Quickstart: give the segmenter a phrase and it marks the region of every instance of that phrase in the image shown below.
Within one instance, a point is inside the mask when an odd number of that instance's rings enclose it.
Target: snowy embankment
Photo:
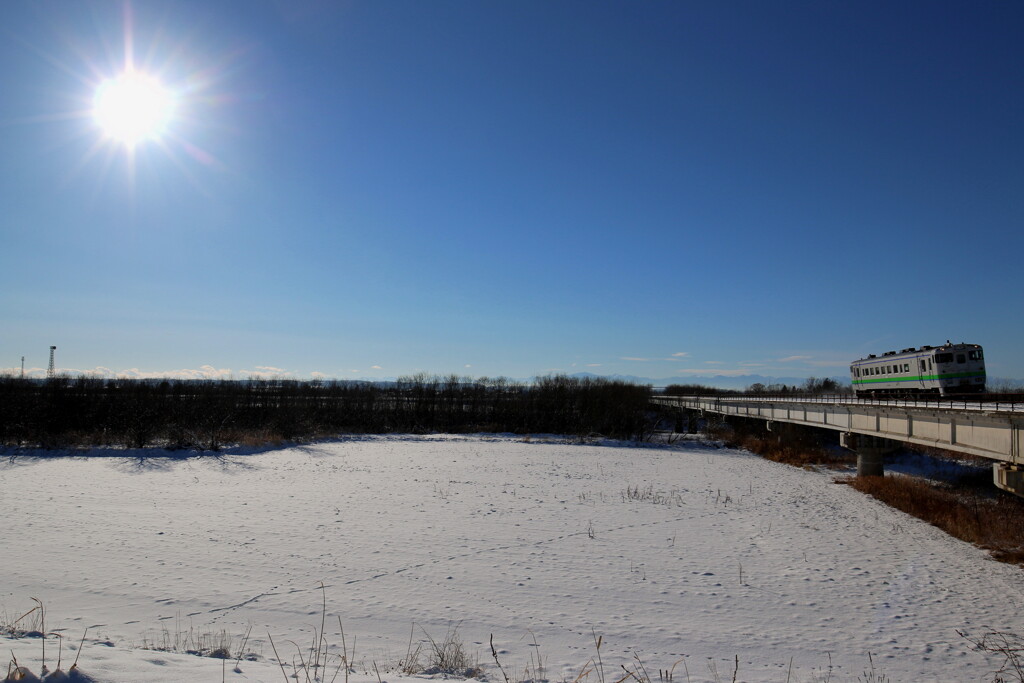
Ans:
[[[972,651],[956,629],[979,634],[986,628],[1021,631],[1022,571],[833,481],[834,476],[776,464],[745,453],[692,443],[663,448],[571,444],[537,438],[432,436],[353,439],[255,454],[183,459],[112,457],[9,457],[0,463],[4,523],[0,528],[0,611],[10,618],[32,609],[34,596],[47,606],[47,629],[64,635],[64,669],[88,626],[79,667],[97,681],[282,681],[267,634],[290,663],[298,643],[306,649],[321,625],[321,581],[327,596],[326,636],[334,654],[341,654],[340,617],[361,681],[393,678],[410,640],[443,639],[452,627],[492,681],[504,681],[489,652],[491,633],[505,672],[518,679],[572,680],[596,654],[594,635],[602,636],[601,656],[608,683],[641,660],[650,674],[675,666],[674,681],[733,680],[754,681],[857,680],[873,667],[891,681],[990,681],[993,662]],[[227,662],[142,649],[143,644],[168,644],[192,634],[227,632],[236,647],[252,625],[247,648],[259,661]],[[39,639],[1,640],[0,645],[38,672]],[[53,669],[57,644],[49,642],[47,659]]]

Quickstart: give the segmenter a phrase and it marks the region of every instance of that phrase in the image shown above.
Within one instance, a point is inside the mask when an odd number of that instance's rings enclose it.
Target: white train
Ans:
[[[945,395],[984,392],[986,377],[983,349],[980,345],[963,343],[953,344],[947,341],[945,345],[935,347],[929,346],[905,349],[900,352],[891,351],[878,356],[870,355],[851,364],[851,380],[856,395],[897,395],[930,394]]]

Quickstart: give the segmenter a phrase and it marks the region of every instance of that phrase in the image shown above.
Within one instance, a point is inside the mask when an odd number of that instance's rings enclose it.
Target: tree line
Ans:
[[[557,374],[523,383],[505,378],[477,378],[420,374],[386,383],[380,382],[268,379],[230,380],[118,379],[60,376],[41,381],[0,375],[0,443],[7,446],[52,448],[113,447],[217,450],[228,444],[257,445],[346,434],[413,433],[553,433],[582,436],[597,434],[620,439],[645,439],[651,433],[650,387],[600,378],[575,378]]]
[[[801,385],[789,385],[778,383],[769,384],[757,383],[748,386],[744,391],[725,389],[697,384],[673,384],[664,388],[664,393],[668,395],[717,396],[753,394],[758,395],[785,395],[801,396],[843,394],[853,393],[850,385],[841,383],[831,378],[822,378],[810,377]]]

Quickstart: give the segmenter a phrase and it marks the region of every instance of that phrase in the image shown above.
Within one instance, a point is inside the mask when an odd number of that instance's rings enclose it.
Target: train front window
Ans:
[[[970,351],[968,355],[969,359],[973,361],[979,361],[983,359],[982,350],[976,350],[974,351]]]
[[[953,353],[940,353],[935,355],[935,363],[949,363],[953,362]]]
[[[957,354],[957,362],[958,364],[962,364],[966,363],[966,356],[963,354]]]

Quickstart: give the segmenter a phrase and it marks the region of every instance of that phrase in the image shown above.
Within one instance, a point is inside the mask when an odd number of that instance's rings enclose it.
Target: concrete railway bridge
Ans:
[[[979,456],[993,461],[993,478],[995,486],[1024,497],[1024,403],[998,403],[975,401],[862,399],[848,396],[797,397],[723,396],[655,396],[651,402],[667,407],[720,415],[765,420],[770,431],[776,422],[840,431],[840,443],[857,454],[858,476],[877,476],[883,474],[883,456],[906,443],[935,447]]]

